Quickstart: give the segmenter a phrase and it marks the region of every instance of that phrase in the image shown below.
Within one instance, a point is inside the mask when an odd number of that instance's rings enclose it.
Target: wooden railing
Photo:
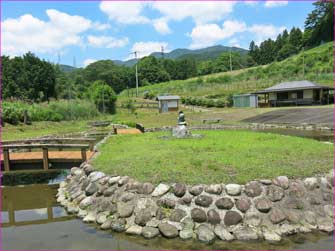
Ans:
[[[9,145],[18,145],[25,144],[23,145],[34,144],[50,144],[52,143],[61,144],[59,149],[61,152],[62,148],[62,144],[67,144],[67,143],[71,144],[74,143],[85,143],[89,144],[89,150],[93,152],[95,141],[97,140],[94,138],[42,138],[38,139],[32,139],[16,140],[6,141],[2,141],[2,145],[4,146]]]
[[[43,155],[43,169],[48,171],[49,167],[49,149],[80,149],[81,151],[81,158],[83,162],[86,161],[87,157],[86,154],[86,150],[89,149],[89,145],[85,144],[11,144],[13,145],[6,144],[8,145],[2,145],[3,157],[4,167],[5,171],[10,171],[10,150],[20,150],[25,149],[30,151],[33,149],[42,149]]]

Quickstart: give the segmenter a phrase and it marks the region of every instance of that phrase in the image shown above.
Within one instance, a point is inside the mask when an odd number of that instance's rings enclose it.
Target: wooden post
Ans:
[[[83,163],[85,161],[86,161],[87,158],[86,153],[86,149],[85,148],[81,148],[81,155]]]
[[[94,142],[90,142],[89,145],[89,150],[92,151],[94,150]]]
[[[5,171],[10,171],[10,166],[9,153],[9,149],[3,149],[4,166],[4,168]]]
[[[49,168],[48,152],[48,148],[42,148],[43,152],[43,168],[44,170],[48,170]]]
[[[8,212],[9,224],[10,226],[14,226],[15,224],[15,212],[13,208],[12,201],[8,202],[8,210],[7,208]]]

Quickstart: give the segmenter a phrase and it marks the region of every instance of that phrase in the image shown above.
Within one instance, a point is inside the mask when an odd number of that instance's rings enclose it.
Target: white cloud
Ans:
[[[186,18],[190,17],[198,24],[202,24],[213,21],[217,21],[221,20],[228,14],[232,12],[235,2],[231,1],[209,1],[203,2],[193,1],[195,2],[187,1],[182,1],[178,2],[172,1],[157,1],[152,4],[152,8],[159,11],[167,20],[171,20],[180,21]]]
[[[211,1],[201,2],[179,1],[178,2],[172,1],[164,1],[146,2],[136,1],[112,2],[104,1],[100,3],[100,10],[108,15],[109,19],[122,24],[141,24],[148,23],[152,24],[157,31],[161,34],[167,34],[171,33],[168,23],[170,21],[180,21],[187,18],[191,18],[197,24],[204,24],[210,22],[223,20],[228,14],[232,12],[235,2],[231,1]],[[159,12],[161,15],[160,17],[152,20],[144,15],[143,13],[146,8],[150,8]]]
[[[264,6],[268,8],[279,7],[286,6],[288,3],[288,1],[266,1],[264,5]]]
[[[233,20],[228,20],[223,23],[222,27],[216,24],[207,24],[196,26],[192,31],[190,35],[192,39],[192,42],[189,48],[194,49],[201,48],[214,45],[221,40],[228,38],[239,32],[244,32],[247,28],[245,23]]]
[[[113,1],[102,1],[99,6],[101,11],[108,15],[109,19],[124,24],[138,24],[149,23],[150,21],[148,18],[142,15],[141,14],[142,11],[147,4],[147,3],[143,2],[133,1],[128,1],[121,2]]]
[[[164,48],[164,52],[169,52],[168,43],[166,42],[156,42],[150,41],[148,42],[138,42],[134,43],[131,50],[132,52],[136,51],[139,52],[137,56],[140,58],[147,56],[154,52],[160,52],[162,47]],[[133,55],[132,55],[128,57],[127,60],[133,58]]]
[[[87,58],[89,59],[84,60],[83,64],[85,68],[87,65],[88,67],[88,65],[93,63],[99,60],[95,59]]]
[[[243,1],[243,3],[249,6],[254,6],[258,4],[258,1]]]
[[[72,16],[62,12],[53,9],[49,9],[45,12],[50,19],[47,21],[41,20],[29,14],[22,15],[16,19],[10,18],[5,20],[1,23],[2,29],[2,48],[5,55],[15,56],[23,54],[29,51],[36,53],[55,53],[67,46],[76,45],[83,45],[83,40],[81,34],[89,29],[94,29],[95,25],[92,21],[83,17],[75,15]]]
[[[102,48],[100,47],[109,48],[118,48],[123,47],[128,44],[128,38],[125,37],[125,38],[118,39],[113,37],[105,36],[93,36],[91,35],[87,37],[89,45],[96,47]]]
[[[232,40],[231,38],[228,42],[229,46],[238,47],[240,48],[241,46],[238,40],[239,39],[234,38]]]
[[[191,49],[195,49],[202,48],[215,45],[222,40],[229,38],[238,33],[245,32],[251,33],[256,44],[260,43],[264,40],[270,38],[275,39],[277,35],[285,29],[285,27],[277,27],[273,25],[263,24],[255,24],[251,26],[247,26],[244,22],[241,22],[233,20],[228,20],[223,23],[222,27],[216,24],[209,24],[199,25],[194,28],[193,29],[190,35],[192,39],[191,45],[188,47]],[[228,43],[232,46],[239,47],[239,43],[231,39]]]
[[[166,19],[162,18],[158,19],[153,20],[153,24],[155,29],[161,34],[163,35],[171,33],[171,31],[169,27]]]
[[[258,24],[254,25],[253,25],[247,29],[254,34],[255,38],[255,43],[258,44],[259,44],[266,39],[271,38],[271,39],[275,39],[279,33],[283,31],[286,27],[277,27],[273,25],[269,25]]]
[[[104,24],[97,22],[96,21],[93,25],[94,29],[101,31],[106,30],[110,28],[111,28],[110,24]]]

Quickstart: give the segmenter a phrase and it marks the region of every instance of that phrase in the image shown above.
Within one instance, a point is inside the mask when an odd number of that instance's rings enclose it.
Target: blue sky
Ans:
[[[102,2],[98,1],[84,2],[31,2],[27,1],[17,2],[2,2],[2,15],[1,19],[2,33],[1,50],[4,55],[16,56],[31,51],[40,57],[56,63],[59,55],[61,64],[73,65],[74,57],[78,68],[96,60],[105,59],[119,59],[124,60],[132,57],[129,53],[136,50],[140,52],[138,56],[142,57],[159,50],[163,46],[165,51],[181,48],[198,49],[218,44],[248,48],[252,39],[258,43],[270,37],[274,38],[285,28],[290,29],[294,26],[303,29],[305,19],[307,15],[314,8],[311,1],[296,2],[282,1],[265,1],[259,2],[253,1],[177,2],[156,1],[138,2]]]

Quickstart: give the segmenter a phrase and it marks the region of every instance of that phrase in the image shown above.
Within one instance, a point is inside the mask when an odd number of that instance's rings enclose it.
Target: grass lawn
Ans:
[[[91,129],[87,126],[88,120],[80,120],[76,121],[50,122],[51,121],[33,122],[32,125],[25,125],[21,124],[16,126],[7,124],[2,129],[2,140],[13,140],[53,135],[61,135],[69,133],[78,133]],[[129,122],[142,123],[146,128],[151,127],[159,127],[176,125],[178,116],[178,112],[173,112],[161,114],[155,109],[143,109],[141,108],[136,110],[136,114],[129,113],[127,109],[118,108],[116,115],[107,115],[95,118],[90,121],[109,120],[113,121],[116,123],[125,123]],[[183,109],[186,115],[186,119],[190,125],[194,125],[201,124],[203,118],[215,118],[220,117],[224,118],[224,123],[234,123],[239,120],[248,117],[257,115],[266,111],[266,109],[230,109],[225,108],[220,110],[210,110],[203,112],[192,111],[188,109]]]
[[[97,169],[110,174],[128,175],[142,181],[147,181],[155,183],[164,182],[184,182],[189,184],[204,183],[226,183],[234,182],[242,184],[252,179],[271,178],[281,175],[286,175],[290,177],[304,177],[319,173],[328,172],[333,166],[333,145],[321,143],[315,140],[274,134],[242,131],[200,131],[195,133],[203,134],[204,138],[196,139],[162,139],[158,137],[171,134],[167,132],[150,133],[139,135],[120,135],[111,137],[100,149],[101,153],[93,162]]]
[[[13,140],[30,138],[37,137],[55,135],[61,135],[69,133],[74,133],[83,131],[87,130],[87,121],[74,121],[54,122],[45,121],[41,122],[35,122],[31,125],[19,125],[15,126],[7,124],[2,129],[2,140]]]
[[[51,135],[61,135],[69,133],[77,133],[89,130],[91,129],[87,126],[88,120],[80,120],[82,121],[44,122],[35,122],[31,125],[21,125],[15,126],[7,124],[2,129],[2,140],[12,140],[30,138]],[[190,126],[199,125],[203,124],[202,120],[210,118],[219,118],[223,119],[219,124],[239,124],[241,120],[268,112],[278,109],[291,109],[290,107],[284,108],[207,108],[203,111],[188,109],[182,107],[179,109],[184,111],[187,121]],[[133,122],[143,124],[145,128],[168,126],[175,126],[177,122],[178,112],[160,113],[155,109],[138,108],[134,114],[129,113],[127,109],[119,108],[118,107],[116,115],[107,115],[95,118],[90,121],[110,120],[116,123],[122,123]],[[322,106],[323,108],[330,107],[334,107],[334,105],[327,106]],[[306,107],[299,107],[300,109],[304,109]]]

